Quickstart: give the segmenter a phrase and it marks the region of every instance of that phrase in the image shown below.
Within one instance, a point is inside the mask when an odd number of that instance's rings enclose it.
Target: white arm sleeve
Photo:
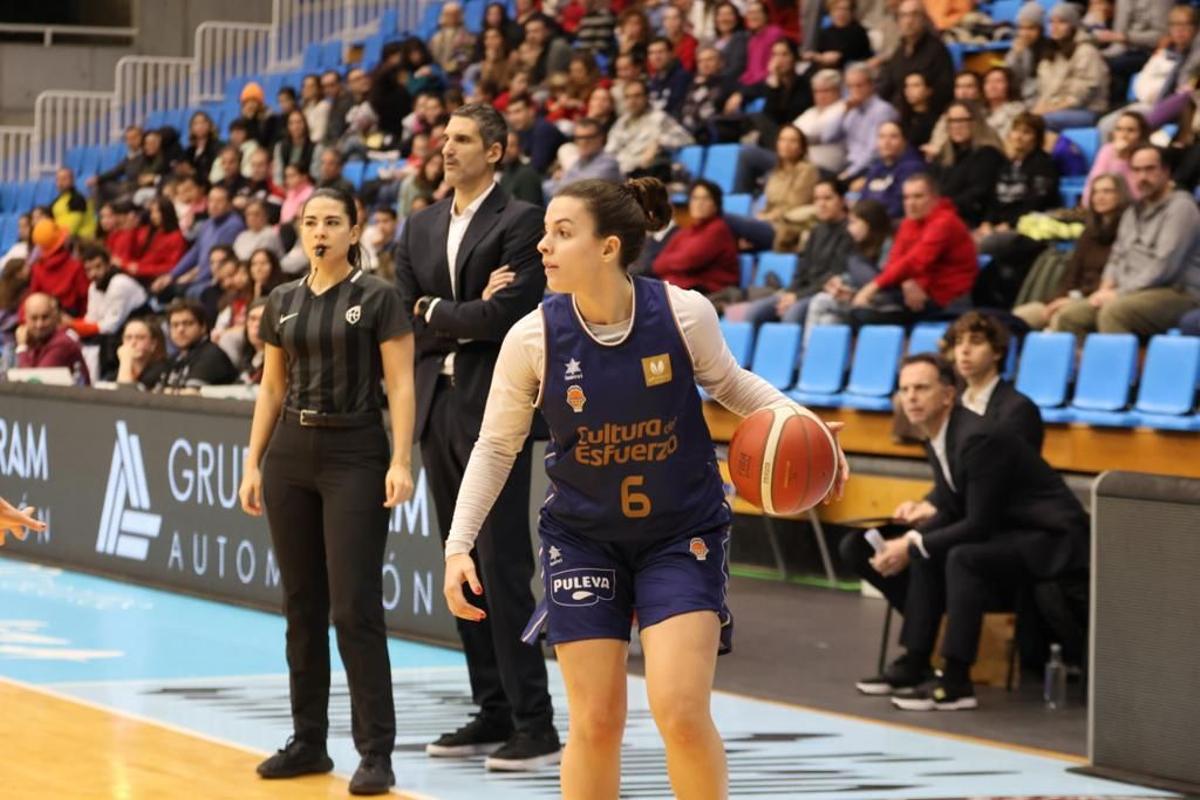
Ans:
[[[699,293],[670,286],[667,291],[692,358],[696,381],[715,399],[729,410],[742,416],[746,416],[762,408],[779,404],[797,405],[760,377],[740,367],[724,342],[715,310],[710,301]]]
[[[458,495],[444,556],[470,553],[482,525],[509,476],[512,466],[528,435],[542,379],[544,358],[543,320],[540,308],[523,317],[508,333],[502,343],[488,396],[480,433],[471,454]]]

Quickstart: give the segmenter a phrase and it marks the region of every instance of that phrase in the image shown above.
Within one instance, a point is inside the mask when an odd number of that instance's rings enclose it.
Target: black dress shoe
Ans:
[[[494,720],[478,715],[454,732],[445,734],[426,746],[426,754],[436,757],[453,757],[462,758],[480,755],[486,755],[500,748],[513,734],[511,723]]]
[[[386,794],[395,783],[395,779],[389,756],[380,754],[367,754],[362,759],[349,784],[349,792],[353,795],[375,795]]]
[[[324,744],[316,744],[294,738],[289,739],[285,747],[258,765],[257,772],[263,779],[278,779],[291,778],[309,774],[319,774],[331,772],[334,765],[327,753]]]

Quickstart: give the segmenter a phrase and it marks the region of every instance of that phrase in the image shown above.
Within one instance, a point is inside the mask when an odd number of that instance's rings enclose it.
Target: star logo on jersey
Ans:
[[[573,384],[567,388],[566,397],[566,403],[573,409],[575,413],[582,413],[587,399],[581,387],[577,384]]]
[[[356,305],[346,310],[345,319],[348,324],[353,325],[359,321],[361,317],[361,305]]]
[[[665,353],[642,358],[642,363],[645,385],[649,387],[670,383],[672,379],[672,372],[669,354]]]
[[[548,547],[549,565],[552,567],[557,566],[561,564],[563,560],[561,550],[555,546]]]
[[[704,540],[700,537],[693,537],[689,543],[689,552],[695,557],[697,561],[705,561],[709,552],[709,550]]]
[[[580,362],[576,358],[572,358],[566,363],[565,368],[564,380],[575,381],[582,379],[583,374]]]

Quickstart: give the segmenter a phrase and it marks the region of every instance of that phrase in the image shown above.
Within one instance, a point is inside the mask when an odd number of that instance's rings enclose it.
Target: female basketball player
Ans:
[[[285,747],[257,767],[263,778],[286,778],[333,769],[327,753],[329,678],[328,627],[331,615],[350,686],[353,740],[362,758],[349,786],[352,794],[384,794],[394,782],[391,760],[396,730],[382,600],[382,568],[390,508],[411,496],[410,453],[414,418],[413,339],[410,321],[395,287],[358,267],[360,227],[353,198],[339,190],[318,189],[300,210],[300,236],[312,269],[305,278],[280,285],[271,292],[259,331],[265,345],[264,369],[240,493],[243,509],[258,516],[265,506],[283,584],[294,735]],[[383,379],[395,446],[390,458],[381,413]]]
[[[626,699],[626,658],[633,615],[640,626],[650,707],[666,746],[669,777],[677,798],[724,798],[727,780],[724,749],[709,712],[717,650],[728,651],[732,622],[725,604],[730,513],[695,384],[699,383],[724,405],[742,415],[789,399],[757,377],[739,368],[723,342],[714,309],[703,295],[626,274],[642,248],[647,230],[662,229],[672,213],[661,181],[640,178],[623,185],[590,179],[567,186],[550,202],[539,247],[552,296],[513,327],[501,347],[481,431],[466,471],[446,547],[445,593],[452,613],[466,620],[481,620],[485,613],[464,598],[463,582],[478,596],[484,592],[468,552],[528,433],[534,408],[540,408],[552,431],[545,464],[551,483],[539,525],[546,598],[526,634],[531,641],[545,622],[569,693],[570,729],[561,769],[562,793],[567,800],[618,797]],[[839,494],[848,474],[843,457],[834,491]]]

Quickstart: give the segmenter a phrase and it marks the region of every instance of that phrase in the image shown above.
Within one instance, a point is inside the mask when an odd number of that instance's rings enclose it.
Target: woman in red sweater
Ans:
[[[684,289],[692,289],[709,294],[737,284],[739,280],[738,253],[735,236],[722,216],[722,193],[719,187],[706,179],[694,182],[690,191],[688,209],[693,224],[676,232],[653,262],[653,272],[660,279]]]
[[[153,200],[149,209],[149,224],[139,226],[135,233],[134,243],[129,257],[124,264],[125,271],[143,283],[147,283],[171,270],[183,256],[187,248],[187,243],[180,231],[174,206],[171,201],[160,195]]]

